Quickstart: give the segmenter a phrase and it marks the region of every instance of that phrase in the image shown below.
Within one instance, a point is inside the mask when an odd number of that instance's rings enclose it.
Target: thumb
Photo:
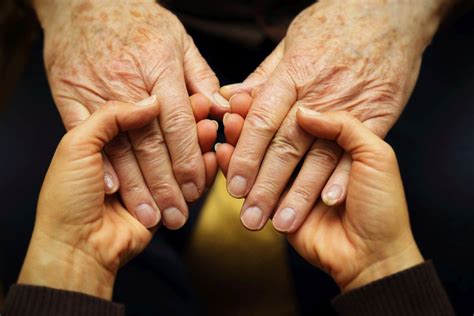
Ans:
[[[107,103],[91,115],[88,119],[78,126],[67,133],[60,143],[67,148],[74,148],[73,152],[82,156],[92,155],[101,152],[105,145],[121,132],[142,127],[149,123],[156,118],[159,113],[159,107],[156,100],[156,96],[152,96],[142,101],[134,104],[115,101],[111,101]]]
[[[394,161],[395,155],[392,148],[389,145],[376,135],[361,122],[357,118],[346,112],[332,112],[322,113],[312,110],[304,108],[299,108],[297,115],[298,122],[303,129],[314,136],[325,139],[335,141],[347,152],[351,155],[354,161],[358,161],[375,168],[379,170],[386,170],[387,166],[386,163]]]

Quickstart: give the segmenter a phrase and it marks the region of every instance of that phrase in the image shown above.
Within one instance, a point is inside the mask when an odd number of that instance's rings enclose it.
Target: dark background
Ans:
[[[474,61],[474,13],[472,12],[443,27],[426,51],[418,83],[405,112],[387,138],[397,152],[405,185],[415,237],[425,257],[433,260],[456,309],[460,315],[472,315],[474,311],[474,244]],[[30,51],[27,65],[18,83],[5,104],[0,105],[0,281],[6,289],[16,279],[25,253],[33,225],[36,200],[44,176],[55,148],[64,130],[52,100],[43,68],[41,39],[38,35]],[[116,299],[130,304],[129,312],[139,312],[133,306],[137,288],[127,290],[127,285],[137,282],[137,275],[148,276],[149,280],[141,282],[140,286],[149,292],[149,305],[142,310],[154,310],[153,304],[159,304],[163,315],[167,308],[177,314],[176,305],[182,314],[189,314],[196,303],[183,268],[179,263],[179,254],[187,235],[186,230],[180,234],[167,234],[155,240],[146,252],[131,263],[119,277]],[[266,43],[257,49],[245,49],[232,44],[209,39],[201,34],[193,34],[197,44],[224,84],[242,81],[271,49],[272,43]],[[326,311],[328,300],[338,292],[326,276],[305,264],[293,251],[288,250],[303,314],[309,315],[317,311]],[[148,286],[155,291],[173,291],[164,302],[156,302],[156,295],[151,295]],[[158,285],[150,281],[158,278],[162,281]],[[11,84],[9,77],[2,85]]]

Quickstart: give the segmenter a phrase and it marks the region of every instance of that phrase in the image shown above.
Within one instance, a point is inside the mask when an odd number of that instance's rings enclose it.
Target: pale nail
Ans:
[[[198,191],[197,187],[194,183],[188,182],[190,183],[186,183],[181,186],[182,192],[184,197],[187,202],[193,202],[197,200],[200,196],[199,189]]]
[[[176,208],[172,207],[169,208],[163,211],[163,219],[166,226],[171,229],[176,229],[180,228],[185,224],[186,220],[185,216]]]
[[[218,149],[221,144],[222,143],[216,143],[214,146],[214,150],[216,153]]]
[[[230,114],[231,113],[225,113],[223,117],[223,124],[226,125],[226,121],[228,117]]]
[[[113,192],[115,187],[114,180],[112,176],[108,173],[105,173],[104,176],[104,180],[106,188],[106,192]]]
[[[263,217],[263,213],[260,208],[256,207],[251,207],[244,210],[244,211],[241,217],[241,221],[244,226],[249,229],[254,230],[258,229],[260,228]]]
[[[232,84],[226,85],[220,88],[225,92],[234,92],[231,90],[233,90],[240,87],[243,84],[239,83],[235,83],[237,84]]]
[[[295,211],[291,208],[285,208],[283,209],[277,213],[273,220],[273,226],[279,231],[286,232],[290,230],[294,223],[296,219],[296,215]]]
[[[303,114],[311,116],[320,116],[321,114],[322,113],[315,110],[310,109],[302,107],[299,107],[299,109]]]
[[[323,196],[323,201],[326,205],[331,206],[335,205],[339,200],[342,196],[343,192],[342,186],[341,186],[337,184],[332,184],[328,189]]]
[[[150,106],[155,104],[156,100],[156,95],[153,95],[135,104],[138,106],[143,107],[145,107]]]
[[[219,123],[217,121],[213,120],[211,120],[214,124],[216,126],[216,130],[220,129],[219,128]]]
[[[230,105],[227,99],[224,98],[219,92],[215,92],[213,95],[214,102],[223,107],[228,108],[230,107]]]
[[[227,189],[230,195],[236,198],[240,198],[244,196],[246,192],[247,186],[247,181],[244,177],[240,176],[234,176],[230,182]]]
[[[158,222],[160,218],[159,219],[159,214],[157,210],[156,210],[148,204],[144,203],[145,204],[140,204],[136,209],[136,215],[138,219],[145,227],[150,228],[155,226]]]

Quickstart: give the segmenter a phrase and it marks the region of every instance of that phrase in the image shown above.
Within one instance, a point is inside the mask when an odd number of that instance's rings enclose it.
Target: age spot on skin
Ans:
[[[323,24],[327,21],[327,18],[323,16],[318,16],[318,20]]]
[[[131,10],[130,12],[134,17],[138,18],[142,17],[142,14],[136,10]]]
[[[90,1],[87,1],[77,6],[77,13],[83,13],[92,10],[94,6],[93,5]]]

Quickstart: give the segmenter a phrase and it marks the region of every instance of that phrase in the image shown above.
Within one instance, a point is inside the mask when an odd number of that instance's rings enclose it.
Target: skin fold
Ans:
[[[128,2],[124,1],[36,0],[32,2],[44,31],[44,52],[46,69],[53,97],[65,125],[68,130],[79,124],[109,101],[137,102],[151,95],[156,95],[161,107],[161,116],[140,129],[121,134],[105,147],[105,180],[109,193],[119,190],[126,207],[133,213],[150,210],[158,206],[165,220],[165,225],[172,229],[180,228],[188,214],[187,202],[192,202],[199,198],[206,189],[205,161],[201,154],[195,121],[188,94],[200,93],[206,96],[210,105],[206,115],[211,111],[216,115],[222,115],[228,108],[228,102],[218,94],[219,82],[176,16],[153,1]]]
[[[67,133],[58,146],[44,181],[39,198],[35,226],[30,245],[17,283],[44,286],[84,293],[110,300],[117,271],[124,264],[144,249],[151,239],[160,222],[161,215],[157,207],[141,221],[123,205],[117,195],[106,195],[103,180],[103,156],[101,152],[105,145],[121,132],[139,128],[156,119],[160,109],[155,96],[134,104],[130,104],[116,101],[109,102],[98,110],[84,122]],[[201,120],[198,132],[202,144],[215,143],[216,131],[208,126],[216,126],[210,120]],[[214,179],[217,169],[215,154],[203,146],[206,173],[209,179]],[[201,104],[207,100],[204,96],[193,96],[193,102],[197,114],[201,111]],[[149,223],[146,228],[141,222]],[[212,186],[212,180],[207,185]]]
[[[349,178],[345,204],[337,206],[328,206],[321,201],[317,202],[299,228],[294,232],[287,235],[289,242],[308,262],[328,273],[344,292],[362,286],[379,279],[421,263],[423,259],[414,240],[410,226],[407,206],[396,157],[391,147],[367,128],[357,119],[346,112],[333,112],[325,114],[301,108],[297,112],[297,121],[300,127],[311,135],[323,139],[334,141],[351,156],[351,172]],[[235,147],[228,143],[218,145],[217,156],[221,169],[226,173]],[[227,118],[225,127],[226,135],[238,133],[243,124],[243,119],[239,120]],[[276,203],[281,204],[282,200]]]
[[[383,137],[398,119],[414,87],[424,51],[450,6],[451,1],[335,1],[327,0],[318,2],[300,13],[291,24],[285,37],[261,65],[242,83],[221,88],[221,93],[232,101],[246,93],[253,98],[250,105],[232,113],[245,114],[245,121],[229,165],[227,183],[229,193],[238,198],[245,198],[242,214],[242,223],[250,230],[260,230],[274,213],[278,219],[281,209],[291,209],[292,216],[291,220],[273,222],[276,229],[285,232],[294,232],[304,221],[320,196],[329,205],[340,205],[346,196],[351,164],[350,156],[344,155],[341,160],[342,150],[333,142],[321,139],[314,142],[314,137],[298,126],[296,118],[297,108],[301,106],[323,112],[346,110],[354,115],[379,136]],[[302,167],[294,182],[288,183],[295,168],[302,161]],[[288,184],[290,188],[279,207],[277,203]]]

